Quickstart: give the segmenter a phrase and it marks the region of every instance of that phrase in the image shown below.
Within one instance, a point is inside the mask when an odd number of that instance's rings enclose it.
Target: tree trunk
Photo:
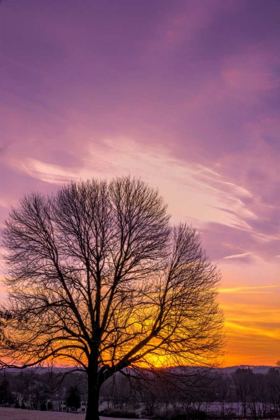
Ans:
[[[86,416],[85,420],[99,420],[99,409],[98,411],[99,405],[99,387],[96,383],[95,386],[90,386],[90,382],[89,380],[88,388],[88,392],[87,409]]]
[[[99,389],[92,389],[91,392],[88,392],[88,396],[87,407],[86,416],[85,420],[99,420]]]
[[[85,420],[99,420],[99,401],[100,385],[99,381],[98,368],[96,364],[89,361],[88,372],[88,394],[87,407],[86,416]]]

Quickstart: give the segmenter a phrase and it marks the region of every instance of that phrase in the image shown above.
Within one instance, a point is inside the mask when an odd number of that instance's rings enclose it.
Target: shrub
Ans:
[[[138,416],[135,412],[131,411],[119,410],[113,410],[105,409],[100,412],[100,416],[101,415],[105,417],[124,418],[138,418]]]

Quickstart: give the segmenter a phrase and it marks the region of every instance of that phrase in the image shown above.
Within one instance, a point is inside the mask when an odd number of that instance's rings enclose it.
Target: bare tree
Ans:
[[[129,367],[151,367],[156,363],[166,366],[177,365],[211,364],[221,346],[222,317],[216,299],[216,288],[220,277],[215,267],[207,259],[195,230],[183,224],[172,228],[163,202],[158,193],[139,180],[124,177],[108,182],[95,180],[71,184],[63,187],[51,198],[36,194],[25,197],[17,208],[12,209],[3,233],[8,275],[6,282],[9,292],[8,302],[2,309],[0,359],[3,366],[34,366],[48,361],[78,366],[86,371],[88,378],[88,402],[86,419],[97,419],[100,386],[115,373]]]

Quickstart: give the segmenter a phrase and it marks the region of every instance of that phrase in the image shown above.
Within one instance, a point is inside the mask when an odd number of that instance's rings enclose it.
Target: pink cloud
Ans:
[[[251,92],[260,92],[278,88],[280,85],[277,69],[280,63],[279,57],[275,55],[273,51],[265,51],[256,45],[247,50],[245,49],[238,55],[227,60],[222,71],[222,75],[227,84],[231,87],[240,91]]]

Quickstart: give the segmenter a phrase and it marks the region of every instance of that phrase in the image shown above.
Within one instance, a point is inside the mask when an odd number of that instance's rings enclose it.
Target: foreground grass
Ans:
[[[33,410],[8,408],[4,407],[0,407],[0,419],[3,420],[54,420],[58,419],[65,420],[85,420],[85,414],[75,414],[59,412],[45,412]]]
[[[0,419],[3,420],[85,420],[85,414],[78,414],[59,412],[53,412],[47,411],[45,412],[33,410],[8,408],[0,407]],[[110,420],[110,417],[100,417],[101,419],[106,420]],[[117,420],[122,420],[121,418]]]

